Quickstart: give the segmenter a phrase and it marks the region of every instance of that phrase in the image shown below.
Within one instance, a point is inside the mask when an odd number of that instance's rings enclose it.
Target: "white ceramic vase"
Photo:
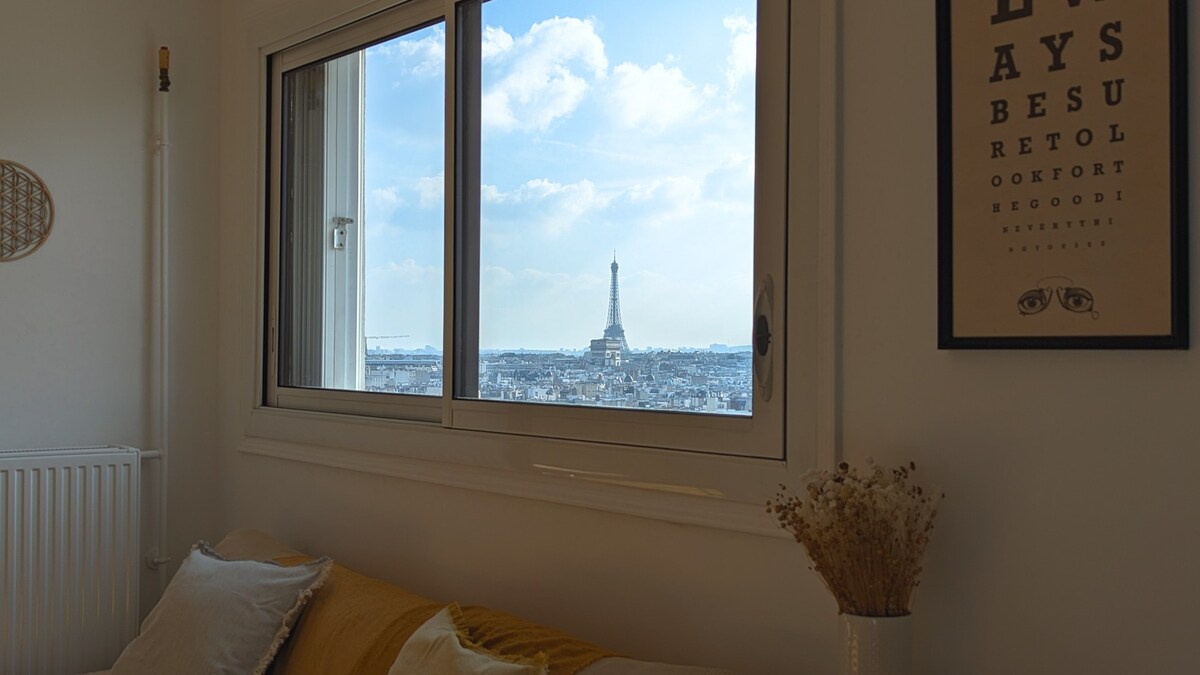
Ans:
[[[912,675],[912,615],[897,617],[871,617],[840,614],[839,619],[840,647],[840,675]]]

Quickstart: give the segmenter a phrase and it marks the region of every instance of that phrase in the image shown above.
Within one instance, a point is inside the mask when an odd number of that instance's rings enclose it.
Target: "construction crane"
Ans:
[[[385,335],[383,336],[368,336],[364,339],[370,340],[375,339],[394,339],[407,338],[411,335]]]

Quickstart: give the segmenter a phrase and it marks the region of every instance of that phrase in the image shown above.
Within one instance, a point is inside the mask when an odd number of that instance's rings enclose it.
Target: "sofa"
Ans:
[[[429,650],[424,644],[417,646],[440,618],[456,623],[448,640],[454,649],[490,654],[511,664],[528,664],[529,671],[551,675],[735,675],[729,671],[645,661],[623,656],[561,632],[490,608],[450,604],[421,597],[392,584],[359,573],[327,559],[314,559],[259,531],[243,529],[232,532],[205,553],[213,557],[207,564],[253,565],[301,574],[308,567],[319,580],[300,593],[303,600],[290,610],[269,652],[252,671],[280,675],[390,675],[405,672],[468,672],[462,668],[440,670],[400,666],[415,651]],[[182,619],[164,612],[181,613],[165,606],[178,606],[179,586],[186,585],[182,567],[160,602],[143,623],[143,634],[129,646],[112,670],[94,675],[119,675],[162,669],[147,666],[171,647],[148,646],[149,633],[163,634],[163,624]],[[190,623],[173,627],[174,633],[190,636],[197,633]],[[194,550],[185,567],[199,554]],[[202,578],[212,572],[199,572]],[[511,672],[482,670],[477,672]]]

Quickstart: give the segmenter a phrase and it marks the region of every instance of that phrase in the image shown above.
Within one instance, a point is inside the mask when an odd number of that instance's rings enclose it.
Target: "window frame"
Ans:
[[[267,333],[263,403],[272,407],[411,420],[418,422],[440,422],[445,404],[437,397],[391,396],[370,392],[345,389],[294,387],[280,385],[282,279],[283,149],[284,73],[358,51],[396,36],[441,23],[444,16],[444,3],[425,0],[410,0],[373,15],[328,32],[310,36],[295,44],[269,52],[267,58],[270,99],[268,118],[269,139],[267,199],[268,203],[268,262],[266,274]],[[361,247],[356,252],[360,259],[358,277],[362,278]],[[362,223],[360,203],[358,223]]]
[[[447,58],[455,57],[453,87],[448,82],[447,95],[454,113],[453,166],[454,183],[447,191],[448,208],[453,207],[455,262],[446,296],[455,298],[452,353],[457,362],[446,367],[453,375],[453,391],[448,395],[451,426],[463,429],[573,440],[593,440],[624,445],[783,460],[786,429],[784,388],[774,392],[773,382],[785,382],[782,342],[786,340],[786,288],[773,282],[786,276],[786,228],[763,227],[766,222],[787,222],[787,150],[789,5],[785,2],[762,0],[758,1],[758,55],[755,119],[754,298],[749,299],[745,319],[750,325],[761,311],[767,315],[773,341],[766,355],[753,352],[753,415],[739,416],[505,402],[468,397],[465,392],[478,377],[478,334],[479,288],[479,104],[480,72],[475,59],[477,44],[457,45],[467,31],[480,32],[480,8],[485,0],[458,1],[453,24],[447,27]],[[465,27],[458,25],[464,19],[475,23]]]
[[[758,104],[758,109],[783,115],[785,142],[777,144],[786,168],[782,172],[787,204],[780,225],[767,228],[778,236],[772,249],[783,253],[788,264],[773,281],[776,348],[783,347],[790,358],[773,358],[771,374],[779,401],[777,451],[745,453],[757,457],[811,468],[817,455],[832,456],[832,425],[818,421],[832,419],[833,401],[817,401],[832,390],[832,295],[824,296],[832,287],[833,258],[815,254],[833,249],[832,232],[815,230],[817,221],[830,225],[836,211],[834,178],[809,164],[831,165],[837,142],[819,131],[835,127],[831,43],[804,42],[800,36],[804,28],[825,34],[836,25],[836,8],[827,0],[821,1],[819,10],[800,11],[801,2],[767,1],[761,4],[791,9],[791,18],[778,23],[790,28],[781,62],[790,67],[783,87],[773,88],[783,100],[780,106]],[[412,426],[411,422],[430,422],[459,437],[540,437],[530,443],[542,447],[602,447],[614,452],[623,448],[641,454],[662,449],[713,451],[687,440],[687,433],[709,438],[721,436],[719,427],[746,419],[681,413],[661,413],[456,399],[451,376],[445,377],[442,399],[327,389],[312,390],[278,387],[278,344],[279,228],[277,222],[270,227],[268,250],[272,252],[265,271],[269,304],[263,332],[266,354],[258,353],[266,374],[253,416],[262,423],[249,425],[252,434],[268,438],[289,436],[278,432],[278,420],[295,417],[330,423]],[[344,51],[380,41],[378,35],[364,41],[361,36],[379,32],[379,17],[426,17],[426,22],[445,19],[448,62],[446,74],[447,151],[446,180],[456,181],[458,134],[450,132],[458,122],[454,58],[457,53],[457,2],[412,0],[386,9],[380,1],[363,8],[359,17],[333,19],[319,29],[309,29],[303,40],[285,39],[261,48],[272,109],[279,110],[279,79],[286,68],[271,65],[284,50],[299,63],[306,54],[329,52],[327,28],[334,28]],[[456,190],[447,188],[446,299],[457,298],[460,246],[450,236],[458,236]],[[460,363],[456,299],[445,317],[444,364],[450,374]],[[593,424],[597,416],[629,424],[630,433],[600,437],[590,431],[578,433],[580,423]],[[806,66],[805,79],[821,81],[820,107],[800,106],[797,81]],[[818,319],[800,330],[780,331],[785,309],[794,312],[798,306]],[[272,166],[279,167],[280,124],[269,124]],[[799,123],[808,125],[803,144],[814,155],[798,159],[795,138]],[[278,218],[280,192],[274,184],[265,192],[270,214]],[[731,433],[720,441],[731,447],[746,443],[745,434]],[[818,67],[809,67],[802,52],[821,52]],[[801,19],[819,13],[820,25],[815,29]],[[801,219],[811,222],[799,237],[793,236]],[[798,191],[797,177],[804,175],[813,181]],[[550,420],[534,429],[529,416]],[[783,419],[786,414],[789,427],[784,438]],[[377,417],[407,420],[391,423]],[[278,172],[268,168],[265,175],[274,177]],[[353,23],[369,16],[372,21]]]

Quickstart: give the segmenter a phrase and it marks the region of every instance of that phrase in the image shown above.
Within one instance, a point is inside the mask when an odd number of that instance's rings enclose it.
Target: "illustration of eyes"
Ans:
[[[1085,289],[1077,287],[1065,287],[1058,289],[1059,300],[1063,307],[1072,312],[1081,313],[1091,312],[1094,305],[1094,299],[1092,294]]]
[[[1041,288],[1028,291],[1021,295],[1018,301],[1018,306],[1019,312],[1023,315],[1030,315],[1038,313],[1046,309],[1050,302],[1050,293],[1048,289],[1039,289]]]

